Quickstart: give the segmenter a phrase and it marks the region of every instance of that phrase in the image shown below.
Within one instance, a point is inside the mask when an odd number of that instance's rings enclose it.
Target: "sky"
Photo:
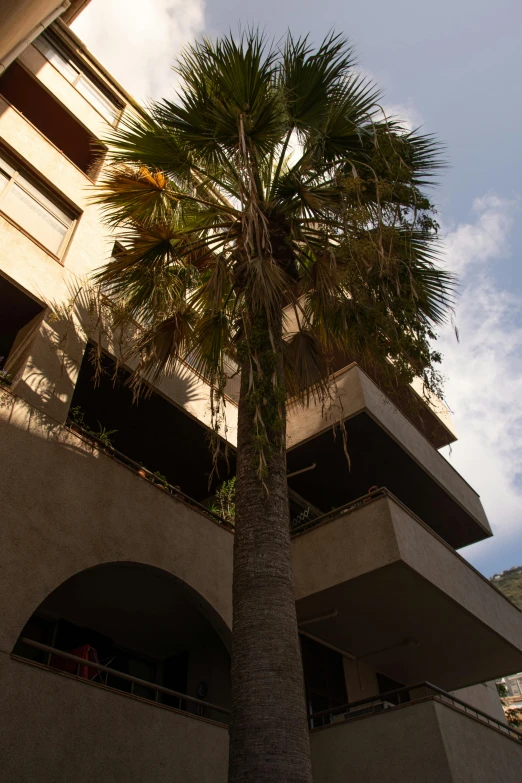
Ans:
[[[442,332],[437,345],[444,355],[445,390],[459,440],[443,454],[480,495],[495,537],[461,550],[461,554],[487,576],[522,563],[522,198],[521,159],[522,103],[520,85],[522,66],[522,2],[515,0],[440,0],[435,4],[415,0],[375,0],[366,3],[335,0],[175,0],[93,0],[72,27],[93,53],[137,99],[173,97],[175,84],[171,66],[183,45],[202,35],[214,36],[256,24],[277,41],[289,29],[295,35],[307,33],[318,43],[332,28],[348,36],[356,49],[360,68],[383,89],[383,105],[413,126],[437,135],[445,145],[450,164],[433,196],[438,206],[446,264],[460,275],[460,292],[455,318],[461,341],[457,342],[451,325]]]

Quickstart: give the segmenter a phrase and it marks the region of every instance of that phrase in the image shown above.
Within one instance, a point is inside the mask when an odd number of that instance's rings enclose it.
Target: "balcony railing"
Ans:
[[[344,505],[324,514],[308,519],[301,524],[292,526],[291,532],[292,536],[296,536],[331,520],[336,519],[357,509],[379,498],[387,495],[393,497],[386,488],[376,488],[376,489],[345,504]]]
[[[186,505],[193,508],[229,530],[233,530],[233,525],[205,506],[184,493],[179,487],[172,485],[162,477],[155,474],[109,444],[100,439],[90,431],[67,419],[67,425],[70,430],[93,444],[101,451],[116,461],[124,465],[168,494],[175,497]]]
[[[344,704],[330,709],[314,713],[309,716],[310,729],[339,724],[371,716],[386,711],[410,706],[423,701],[437,701],[466,714],[482,723],[487,725],[517,741],[522,743],[522,733],[505,723],[437,687],[427,682],[390,691],[358,701]]]
[[[229,709],[202,700],[149,681],[141,679],[102,664],[44,644],[23,636],[19,641],[29,647],[47,654],[45,663],[30,662],[44,667],[52,671],[61,671],[56,659],[70,664],[67,670],[61,672],[76,679],[121,692],[123,688],[108,684],[109,678],[115,678],[131,685],[125,692],[138,697],[165,707],[169,707],[188,714],[207,718],[223,724],[228,724]],[[168,697],[176,706],[161,701],[162,695]],[[15,656],[18,660],[29,661],[21,656]],[[142,694],[148,692],[152,693],[150,697]]]

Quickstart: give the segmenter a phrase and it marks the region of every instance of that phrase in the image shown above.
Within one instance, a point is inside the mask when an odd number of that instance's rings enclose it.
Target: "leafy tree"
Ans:
[[[224,404],[223,391],[230,357],[237,362],[241,377],[238,418],[233,604],[232,697],[229,781],[305,783],[311,781],[308,735],[291,566],[285,450],[286,398],[296,395],[304,404],[333,398],[332,366],[347,356],[401,383],[421,374],[430,388],[437,387],[436,354],[429,348],[434,328],[443,321],[452,298],[453,276],[437,267],[436,226],[433,207],[423,190],[441,164],[439,145],[432,137],[410,132],[381,115],[376,88],[355,71],[353,52],[344,37],[331,34],[316,48],[305,38],[287,37],[281,45],[271,45],[257,31],[188,46],[175,67],[181,83],[175,99],[152,103],[144,117],[127,119],[111,137],[110,163],[98,197],[109,224],[119,231],[123,250],[100,271],[97,280],[115,308],[118,324],[130,317],[142,327],[134,349],[139,357],[138,379],[156,380],[163,373],[173,373],[179,357],[186,357],[213,385],[212,405],[217,431]]]

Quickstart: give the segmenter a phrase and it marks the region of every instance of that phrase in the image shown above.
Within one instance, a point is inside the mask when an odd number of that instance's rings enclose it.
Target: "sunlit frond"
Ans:
[[[221,378],[226,355],[248,356],[255,348],[260,323],[271,340],[281,338],[281,310],[288,305],[299,313],[297,329],[284,343],[286,393],[305,399],[309,387],[326,396],[331,363],[352,357],[384,376],[407,379],[432,367],[434,357],[429,343],[452,307],[457,283],[439,264],[435,210],[424,190],[444,164],[441,145],[434,137],[404,130],[399,119],[382,119],[377,88],[356,70],[353,51],[345,37],[331,34],[315,47],[308,37],[289,37],[277,48],[256,30],[247,30],[237,38],[204,39],[184,50],[175,68],[181,81],[176,98],[151,104],[144,116],[127,118],[109,137],[109,164],[96,198],[122,242],[123,251],[99,272],[97,279],[103,291],[140,324],[140,372],[154,378],[173,368],[177,356],[189,352],[191,363],[208,378]]]

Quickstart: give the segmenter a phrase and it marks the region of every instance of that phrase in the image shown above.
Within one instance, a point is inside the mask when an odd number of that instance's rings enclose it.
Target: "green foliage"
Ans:
[[[509,692],[506,686],[502,682],[497,682],[496,685],[497,689],[504,711],[508,724],[515,728],[522,726],[521,714],[519,710],[510,708],[507,699]]]
[[[111,435],[116,433],[118,430],[108,430],[98,421],[99,428],[97,431],[93,431],[92,434],[105,446],[112,447],[113,444],[110,438]]]
[[[235,521],[235,491],[236,476],[228,480],[224,481],[216,491],[215,498],[210,510],[217,514],[233,525]]]
[[[522,566],[516,566],[492,577],[491,580],[495,586],[503,592],[518,608],[522,610]]]
[[[85,421],[85,414],[81,407],[82,406],[73,406],[69,411],[68,417],[72,423],[85,430],[89,429]]]
[[[157,483],[165,489],[168,489],[169,485],[169,483],[165,475],[163,474],[159,471],[154,471],[153,476],[154,476],[156,481],[155,483]]]
[[[94,430],[85,422],[85,413],[80,406],[75,406],[70,409],[68,419],[75,425],[81,429],[84,433],[97,439],[104,447],[113,447],[113,443],[110,437],[118,431],[116,430],[107,430],[98,420],[98,430]]]
[[[311,393],[324,402],[335,392],[331,369],[333,358],[348,355],[366,368],[379,367],[381,377],[406,383],[419,374],[430,391],[440,392],[439,355],[430,345],[453,300],[454,276],[438,268],[436,210],[424,190],[442,166],[440,146],[433,137],[407,131],[396,121],[383,117],[375,87],[355,72],[353,53],[345,37],[331,34],[316,48],[305,38],[288,37],[276,47],[253,29],[234,39],[231,35],[212,41],[205,39],[185,49],[176,68],[181,81],[176,99],[152,103],[145,118],[126,118],[109,138],[109,164],[96,198],[125,248],[95,276],[104,307],[113,308],[113,328],[140,324],[132,350],[139,360],[135,378],[154,380],[173,371],[180,358],[189,357],[191,365],[213,383],[212,413],[216,430],[222,423],[226,357],[237,360],[248,382],[244,389],[255,422],[252,434],[258,474],[263,478],[269,452],[284,445],[284,401],[287,393],[307,403]],[[282,310],[293,326],[281,325]]]

